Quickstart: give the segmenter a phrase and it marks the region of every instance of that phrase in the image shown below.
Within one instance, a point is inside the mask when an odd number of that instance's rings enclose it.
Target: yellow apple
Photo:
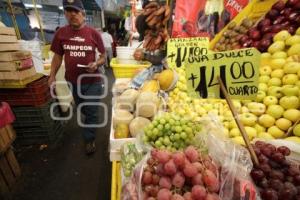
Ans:
[[[298,96],[299,92],[299,88],[295,85],[284,85],[282,88],[282,93],[286,96]]]
[[[263,75],[259,77],[259,83],[266,83],[267,85],[268,82],[271,78],[272,77],[265,75]]]
[[[276,119],[278,119],[283,115],[284,111],[285,111],[283,107],[279,105],[271,105],[269,106],[268,107],[266,113],[270,115]]]
[[[241,109],[241,113],[248,113],[249,111],[249,110],[246,106],[242,106]]]
[[[265,83],[259,83],[258,86],[259,91],[267,92],[268,88],[268,85]]]
[[[230,129],[237,128],[237,124],[236,124],[235,120],[231,120],[230,122],[229,120],[229,127]]]
[[[226,128],[224,128],[223,131],[224,136],[227,138],[229,138],[229,130]]]
[[[232,137],[240,136],[241,134],[239,129],[238,128],[234,128],[229,131],[229,136]]]
[[[275,105],[278,103],[278,99],[276,97],[272,96],[266,96],[263,101],[263,102],[266,106]]]
[[[263,115],[259,117],[258,121],[261,126],[262,124],[262,126],[267,128],[273,126],[275,122],[275,118],[271,116],[268,114],[263,114]]]
[[[259,68],[260,75],[270,75],[272,71],[272,68],[270,66],[266,65]]]
[[[259,116],[265,113],[266,109],[266,106],[264,104],[255,102],[252,102],[247,105],[247,106],[250,112],[256,115],[257,116]]]
[[[300,117],[300,111],[296,109],[289,109],[285,111],[283,115],[283,117],[293,122],[296,122]]]
[[[267,82],[269,83],[267,83],[269,87],[272,86],[281,86],[282,84],[282,80],[279,78],[272,78]]]
[[[300,69],[300,63],[296,62],[289,62],[285,64],[283,70],[285,74],[297,74],[297,73]]]
[[[256,98],[256,102],[263,102],[263,100],[266,96],[266,93],[263,91],[258,91]]]
[[[271,140],[275,139],[270,133],[264,132],[260,132],[260,134],[259,132],[257,137],[265,140]]]
[[[237,100],[233,100],[233,104],[237,111],[240,111],[241,107],[242,107],[241,102]]]
[[[297,109],[299,106],[299,98],[295,96],[285,96],[281,98],[279,102],[280,105],[285,109]]]
[[[284,75],[285,73],[283,69],[274,69],[276,70],[272,71],[271,76],[273,78],[277,78],[281,79]]]
[[[256,128],[257,133],[266,132],[266,128],[262,126],[257,123],[257,124],[254,125],[255,130]]]
[[[254,114],[250,113],[243,113],[240,115],[240,119],[243,124],[243,125],[248,126],[252,126],[256,123],[257,119],[257,118]]]
[[[268,96],[273,96],[277,98],[281,98],[283,96],[282,91],[282,87],[274,86],[272,86],[268,88],[267,93]]]
[[[233,138],[231,138],[234,143],[237,144],[245,146],[245,144],[244,140],[242,136],[237,136]]]
[[[285,85],[295,85],[298,80],[299,80],[297,75],[295,74],[288,74],[284,76],[283,76],[282,80],[282,84]]]
[[[282,138],[285,136],[285,132],[281,130],[276,126],[271,126],[270,129],[269,127],[267,132],[273,136],[273,137],[277,139]]]
[[[251,140],[256,137],[257,137],[257,132],[255,128],[247,126],[245,126],[245,129],[248,136],[250,140]]]
[[[294,127],[293,131],[294,135],[300,137],[300,124],[298,124]]]
[[[229,122],[225,121],[224,120],[223,125],[224,127],[228,129],[229,127]]]
[[[286,131],[292,126],[292,122],[290,120],[283,118],[279,118],[281,119],[276,120],[275,125],[279,128],[284,131]]]

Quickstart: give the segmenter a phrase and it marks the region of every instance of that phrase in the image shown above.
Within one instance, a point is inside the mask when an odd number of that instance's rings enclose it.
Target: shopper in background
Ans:
[[[60,28],[56,33],[51,46],[51,50],[55,53],[51,65],[51,71],[48,83],[50,87],[55,81],[55,76],[61,65],[64,57],[66,71],[65,76],[66,80],[73,86],[72,91],[76,105],[83,105],[81,111],[85,116],[83,134],[86,146],[86,153],[91,154],[95,152],[96,148],[95,144],[96,132],[95,126],[99,120],[99,97],[102,92],[102,85],[100,76],[99,67],[105,63],[105,49],[100,34],[94,29],[85,25],[85,14],[83,5],[80,0],[63,0],[64,13],[69,25]],[[101,53],[98,59],[96,61],[96,48]],[[81,77],[83,74],[85,77]],[[85,104],[84,106],[83,103],[89,103]]]
[[[106,53],[106,66],[108,67],[110,62],[113,57],[113,53],[112,49],[113,39],[110,33],[109,34],[107,28],[103,28],[102,34],[101,34],[105,49]]]

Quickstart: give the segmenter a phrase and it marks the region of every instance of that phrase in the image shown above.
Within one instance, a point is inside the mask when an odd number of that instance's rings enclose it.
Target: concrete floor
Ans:
[[[112,70],[107,70],[107,74],[109,81],[109,95],[102,101],[108,105],[109,115],[109,121],[106,127],[99,129],[96,142],[97,147],[97,151],[92,157],[87,157],[84,153],[83,143],[79,128],[75,118],[66,125],[66,135],[58,145],[52,146],[44,150],[39,150],[39,147],[28,147],[20,149],[17,148],[17,156],[22,169],[22,175],[9,199],[14,200],[110,200],[111,176],[111,164],[109,160],[109,140],[111,108],[111,88],[113,81]]]

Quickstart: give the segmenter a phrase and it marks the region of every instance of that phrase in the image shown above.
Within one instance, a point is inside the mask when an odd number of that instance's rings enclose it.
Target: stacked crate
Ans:
[[[20,167],[16,158],[13,151],[11,146],[16,137],[14,129],[13,129],[11,124],[14,120],[15,119],[10,108],[8,104],[3,102],[1,103],[0,101],[0,118],[2,119],[0,122],[0,195],[1,199],[8,194],[11,189],[19,176],[21,175],[21,172]]]
[[[13,28],[4,27],[0,27],[0,87],[3,88],[25,87],[27,83],[29,83],[41,77],[41,75],[37,74],[33,65],[32,55],[30,51],[20,51],[21,48],[16,36]]]

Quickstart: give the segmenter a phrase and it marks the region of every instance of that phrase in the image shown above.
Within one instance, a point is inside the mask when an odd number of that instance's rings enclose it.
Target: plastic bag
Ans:
[[[215,117],[210,116],[210,121],[207,122],[206,130],[209,130],[208,135],[207,142],[209,154],[215,162],[221,166],[220,179],[221,183],[219,197],[223,200],[255,200],[260,199],[258,193],[254,184],[249,174],[253,166],[250,155],[247,149],[239,145],[234,144],[233,142],[223,136],[222,132],[223,128],[214,118]]]
[[[135,166],[142,158],[142,152],[139,151],[134,143],[128,142],[123,145],[121,149],[121,162],[123,175],[127,178],[130,177],[133,170]]]

